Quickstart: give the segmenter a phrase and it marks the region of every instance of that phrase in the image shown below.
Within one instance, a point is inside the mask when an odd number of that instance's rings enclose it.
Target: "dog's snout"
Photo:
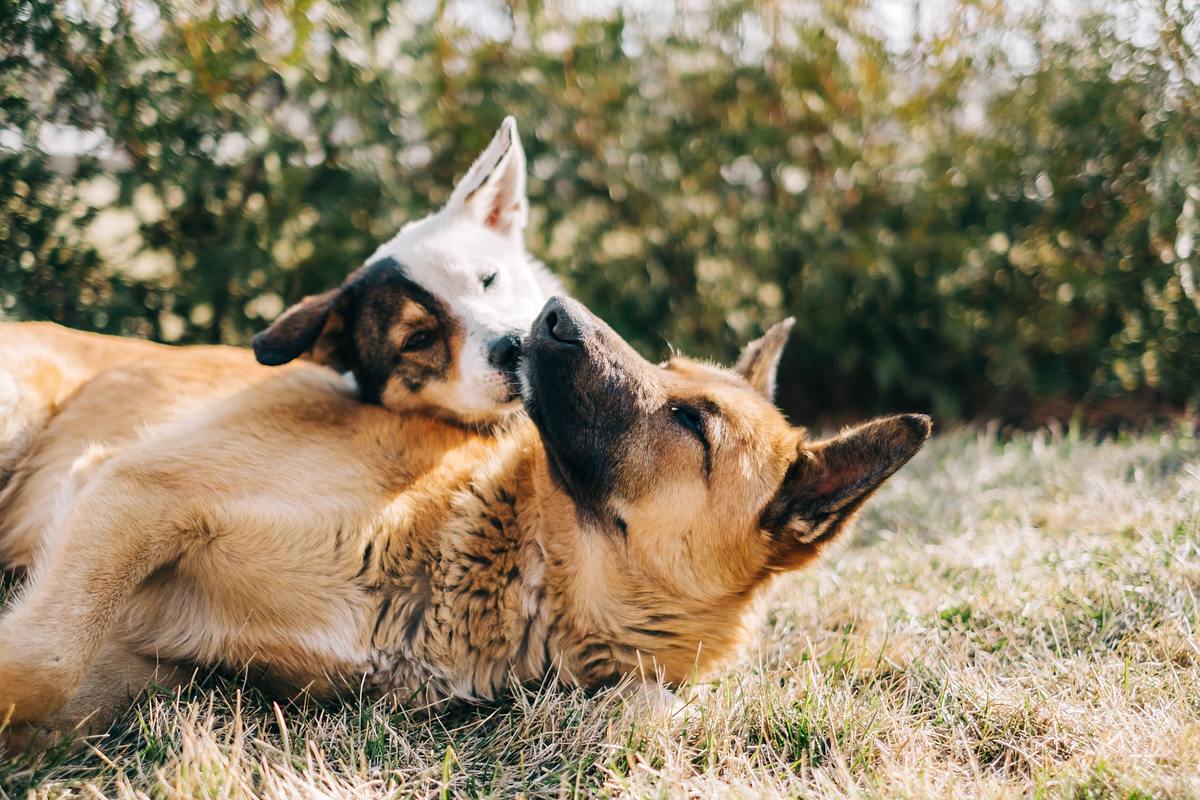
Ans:
[[[580,322],[567,304],[556,297],[548,301],[542,311],[540,328],[542,332],[560,343],[569,344],[580,344],[582,340],[582,332]]]
[[[515,332],[509,332],[494,340],[490,345],[488,351],[488,361],[490,365],[504,372],[514,372],[519,364],[521,352],[521,342],[519,334]]]

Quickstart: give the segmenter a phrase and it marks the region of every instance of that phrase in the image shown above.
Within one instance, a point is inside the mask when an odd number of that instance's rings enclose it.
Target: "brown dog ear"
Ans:
[[[916,453],[930,436],[932,425],[930,418],[919,414],[907,414],[877,419],[849,430],[834,438],[815,445],[801,445],[776,494],[767,505],[760,519],[760,526],[777,544],[776,567],[782,569],[796,568],[817,553],[819,548],[845,529],[852,516],[870,495]]]
[[[336,288],[317,295],[308,296],[290,308],[266,329],[255,336],[251,343],[257,359],[263,365],[274,366],[284,364],[306,354],[313,360],[341,371],[348,367],[346,355],[343,351],[341,336],[344,326],[341,312],[343,289]]]
[[[774,401],[776,382],[776,374],[781,356],[795,321],[792,316],[769,328],[762,337],[747,344],[742,351],[733,370],[746,379],[749,383],[769,400]]]
[[[783,355],[788,336],[792,331],[792,325],[796,324],[796,318],[790,317],[771,326],[762,336],[744,347],[733,370],[740,375],[764,397],[775,402],[775,373],[779,371],[779,357]]]

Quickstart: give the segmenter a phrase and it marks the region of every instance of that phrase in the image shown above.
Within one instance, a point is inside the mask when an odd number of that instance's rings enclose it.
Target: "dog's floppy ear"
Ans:
[[[306,297],[290,308],[268,327],[253,338],[252,344],[257,360],[264,365],[274,366],[284,364],[306,354],[313,360],[341,371],[349,367],[342,345],[344,288],[337,288],[319,294]]]
[[[776,382],[776,375],[781,355],[795,321],[792,316],[772,326],[761,338],[748,343],[742,351],[734,367],[734,371],[740,375],[769,400],[774,401]]]
[[[514,118],[510,116],[505,118],[491,142],[456,186],[447,207],[466,215],[474,221],[522,245],[528,214],[528,206],[526,194],[526,161]]]
[[[906,414],[877,419],[846,431],[834,438],[815,445],[799,444],[796,455],[776,494],[767,505],[760,519],[760,528],[774,541],[776,552],[773,565],[780,569],[790,569],[801,565],[842,530],[865,500],[920,449],[931,433],[931,418],[918,414]]]

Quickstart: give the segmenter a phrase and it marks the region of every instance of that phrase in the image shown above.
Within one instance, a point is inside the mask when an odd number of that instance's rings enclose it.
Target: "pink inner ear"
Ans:
[[[486,219],[485,223],[486,227],[495,228],[498,224],[501,210],[499,205],[494,205]]]

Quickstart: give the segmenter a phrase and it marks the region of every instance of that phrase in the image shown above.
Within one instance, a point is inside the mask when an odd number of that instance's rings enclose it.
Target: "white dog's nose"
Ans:
[[[488,364],[504,372],[510,373],[515,371],[518,365],[520,357],[520,334],[511,331],[495,339],[488,347]]]

